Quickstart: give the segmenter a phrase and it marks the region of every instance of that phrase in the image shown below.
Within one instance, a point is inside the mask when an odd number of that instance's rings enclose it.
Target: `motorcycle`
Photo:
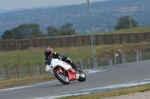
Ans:
[[[51,64],[50,65],[46,65],[46,71],[52,73],[50,74],[54,74],[57,79],[62,83],[65,85],[69,84],[71,80],[72,81],[77,80],[80,82],[82,82],[86,80],[86,76],[84,72],[82,71],[78,72],[80,71],[75,71],[75,69],[73,69],[71,65],[65,62],[58,59],[51,58],[50,61]]]

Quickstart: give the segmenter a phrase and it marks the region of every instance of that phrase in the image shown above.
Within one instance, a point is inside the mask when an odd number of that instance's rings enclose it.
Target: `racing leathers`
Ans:
[[[51,64],[50,61],[51,58],[54,58],[64,61],[72,66],[72,68],[77,69],[77,67],[72,61],[69,57],[63,56],[60,54],[56,52],[52,53],[52,55],[48,56],[45,57],[45,64],[51,65],[49,64]]]

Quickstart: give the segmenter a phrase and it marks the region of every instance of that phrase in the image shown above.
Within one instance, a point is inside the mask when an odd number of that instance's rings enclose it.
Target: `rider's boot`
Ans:
[[[76,69],[74,70],[78,73],[81,73],[83,71],[79,68],[72,62],[71,65],[73,69]]]
[[[74,70],[78,73],[81,73],[83,71],[79,68],[77,68]]]

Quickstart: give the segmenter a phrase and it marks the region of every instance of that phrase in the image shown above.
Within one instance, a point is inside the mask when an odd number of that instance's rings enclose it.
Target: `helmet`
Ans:
[[[45,56],[47,57],[52,55],[53,51],[51,47],[47,47],[44,52]]]

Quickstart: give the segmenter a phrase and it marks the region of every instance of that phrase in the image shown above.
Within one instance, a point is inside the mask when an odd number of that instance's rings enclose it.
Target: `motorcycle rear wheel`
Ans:
[[[68,75],[63,75],[63,73],[58,72],[60,71],[55,70],[54,73],[55,77],[62,83],[65,85],[69,84],[70,82],[67,76]]]

